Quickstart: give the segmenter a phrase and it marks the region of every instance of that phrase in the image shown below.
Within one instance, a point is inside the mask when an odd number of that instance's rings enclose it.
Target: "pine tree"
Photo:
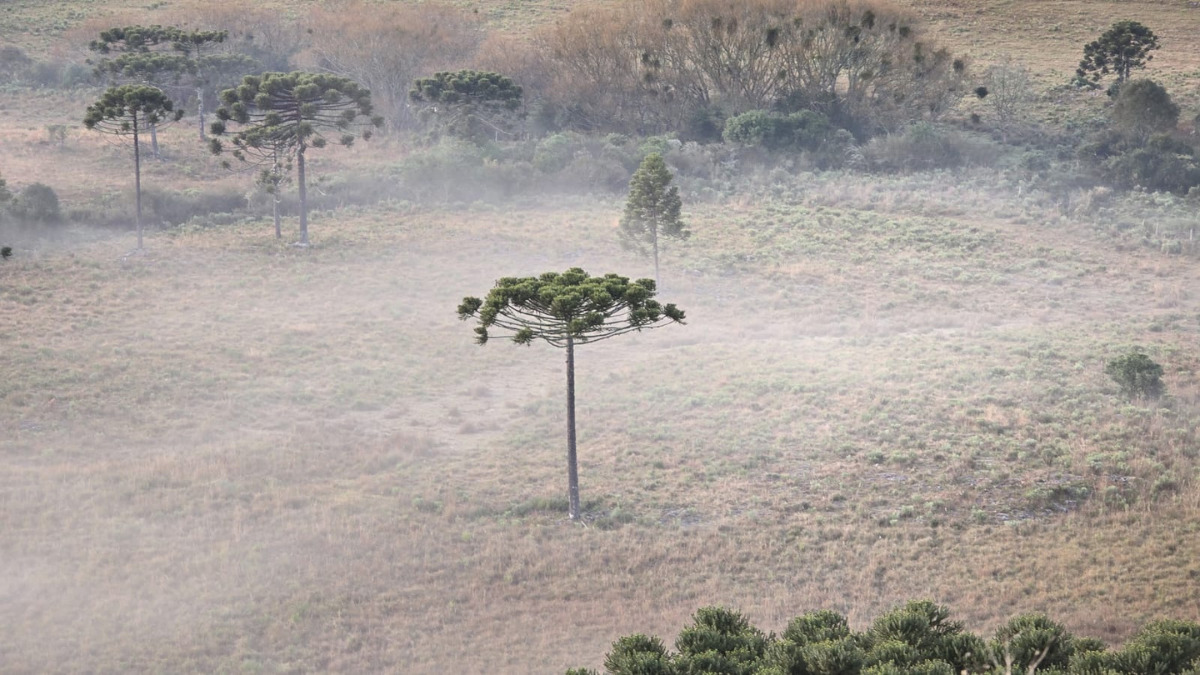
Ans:
[[[661,155],[656,152],[646,156],[631,179],[628,198],[620,225],[620,233],[624,243],[644,253],[649,249],[653,257],[656,283],[660,280],[659,257],[661,236],[684,240],[691,235],[681,217],[681,200],[677,187],[670,185],[672,177]]]

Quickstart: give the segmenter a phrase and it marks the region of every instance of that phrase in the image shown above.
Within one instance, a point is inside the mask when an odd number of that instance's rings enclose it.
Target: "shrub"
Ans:
[[[682,630],[676,641],[676,648],[679,653],[677,660],[679,670],[685,673],[719,672],[734,675],[752,673],[766,655],[767,637],[756,628],[739,612],[725,607],[704,607],[695,612],[693,625]]]
[[[754,147],[762,147],[769,150],[783,151],[816,150],[836,131],[824,114],[805,109],[788,115],[761,110],[753,110],[730,118],[725,122],[724,137],[726,141]]]
[[[1179,107],[1161,85],[1149,79],[1140,79],[1125,83],[1121,88],[1112,109],[1112,118],[1116,125],[1126,132],[1144,138],[1153,133],[1163,133],[1175,129],[1180,115]]]
[[[606,657],[604,664],[606,671],[611,675],[670,675],[673,671],[670,658],[665,647],[660,639],[640,634],[635,634],[618,639]]]
[[[1121,388],[1122,393],[1131,397],[1143,397],[1152,398],[1161,395],[1164,387],[1161,378],[1163,371],[1161,366],[1149,358],[1146,354],[1136,351],[1132,351],[1124,355],[1109,361],[1106,366],[1105,371]]]
[[[922,122],[910,126],[901,133],[875,138],[864,147],[865,158],[873,168],[884,171],[901,172],[954,168],[966,165],[991,165],[1002,153],[1002,149],[993,142],[982,138],[946,129],[929,123]]]
[[[1132,148],[1109,157],[1101,165],[1101,176],[1115,186],[1127,189],[1139,187],[1147,190],[1183,193],[1200,184],[1200,164],[1193,148],[1187,144],[1165,135],[1160,135],[1151,138],[1146,145]]]
[[[1064,668],[1068,666],[1075,649],[1073,638],[1062,625],[1051,620],[1043,614],[1027,614],[1013,618],[997,630],[991,648],[997,662],[1005,663],[1007,654],[1015,667],[1022,671],[1029,669],[1036,661],[1038,669]]]
[[[33,183],[22,190],[10,207],[15,217],[26,222],[40,224],[57,224],[62,222],[62,214],[59,200],[57,194],[50,186],[40,183]]]

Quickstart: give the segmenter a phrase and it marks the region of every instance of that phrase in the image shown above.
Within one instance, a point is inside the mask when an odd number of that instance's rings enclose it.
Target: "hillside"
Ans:
[[[1064,196],[1008,163],[904,174],[804,170],[785,165],[712,180],[681,174],[685,215],[695,236],[665,250],[662,298],[687,310],[687,323],[580,348],[577,358],[583,526],[565,520],[562,353],[543,345],[477,344],[453,310],[464,295],[483,295],[497,278],[570,268],[648,277],[651,263],[622,248],[615,234],[625,195],[547,189],[498,200],[410,200],[399,181],[414,145],[393,136],[312,156],[318,188],[311,249],[276,241],[260,200],[236,217],[211,217],[152,231],[140,255],[127,228],[72,223],[49,233],[7,229],[19,255],[0,264],[0,606],[6,619],[0,670],[11,672],[561,672],[571,666],[599,667],[612,640],[633,632],[673,635],[699,605],[731,604],[769,631],[808,609],[840,610],[857,629],[891,606],[918,596],[949,605],[973,630],[989,630],[1022,611],[1045,611],[1075,632],[1117,643],[1150,618],[1200,619],[1194,588],[1200,576],[1200,379],[1200,272],[1194,255],[1169,255],[1159,229],[1194,227],[1194,200],[1093,188]],[[1163,48],[1152,64],[1192,116],[1200,12],[1185,3],[914,3],[935,34],[982,62],[1006,54],[1033,67],[1047,90],[1072,72],[1082,43],[1107,26],[1117,7],[1161,31]],[[55,186],[67,210],[105,215],[129,197],[128,151],[76,126],[95,90],[8,90],[0,91],[1,174],[16,189],[37,181]],[[251,192],[251,176],[226,172],[182,124],[161,132],[168,161],[148,163],[144,184],[182,205]],[[142,3],[18,1],[4,8],[0,38],[41,56],[63,51],[71,32]],[[1164,366],[1165,398],[1128,401],[1104,372],[1106,361],[1137,346]],[[476,2],[489,25],[513,31],[562,11],[563,3]],[[71,124],[62,148],[47,142],[45,124]],[[1060,108],[1043,98],[1045,116],[1095,104],[1074,99]],[[310,3],[275,3],[295,13]]]

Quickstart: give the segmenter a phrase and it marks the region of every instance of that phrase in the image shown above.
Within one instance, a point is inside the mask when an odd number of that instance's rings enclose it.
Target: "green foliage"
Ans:
[[[1162,394],[1164,386],[1161,379],[1164,369],[1145,354],[1138,351],[1132,351],[1124,355],[1111,360],[1107,363],[1105,371],[1120,387],[1123,394],[1132,397],[1156,397]]]
[[[964,632],[962,623],[950,620],[948,608],[926,600],[912,601],[877,618],[867,635],[871,645],[867,655],[868,663],[883,664],[893,663],[900,666],[915,666],[925,660],[950,664],[954,672],[975,668],[986,662],[986,645],[978,637]],[[928,666],[930,672],[938,672],[941,666],[935,663]]]
[[[620,224],[620,233],[623,243],[644,252],[650,247],[654,255],[656,280],[658,275],[659,237],[686,239],[690,234],[681,218],[681,200],[677,187],[671,186],[672,176],[660,154],[653,153],[646,156],[630,181],[629,194]]]
[[[62,222],[62,214],[59,199],[56,192],[49,186],[42,183],[33,183],[24,188],[10,206],[10,210],[17,219],[25,222],[39,224],[57,224]]]
[[[183,110],[175,110],[174,104],[163,91],[153,86],[129,84],[111,87],[104,92],[98,100],[87,108],[83,121],[86,128],[106,133],[121,135],[134,133],[140,128],[180,119],[183,114]]]
[[[1174,130],[1178,122],[1180,111],[1179,106],[1175,104],[1164,87],[1149,79],[1137,79],[1128,82],[1120,88],[1111,112],[1112,118],[1117,127],[1126,133],[1139,138],[1145,138],[1155,133],[1165,133]]]
[[[675,671],[666,648],[659,638],[638,634],[619,638],[605,657],[604,668],[609,675],[673,675]]]
[[[781,636],[766,635],[735,610],[719,607],[702,607],[678,636],[675,655],[668,652],[660,639],[640,634],[617,639],[604,664],[609,675],[690,675],[694,674],[799,675],[953,675],[957,673],[1026,672],[1067,673],[1081,675],[1195,674],[1200,666],[1200,623],[1167,619],[1146,624],[1120,651],[1107,652],[1099,639],[1074,637],[1060,624],[1041,614],[1019,615],[998,629],[990,645],[949,618],[948,609],[928,601],[912,601],[877,618],[867,633],[852,633],[842,615],[826,610],[811,612],[792,619]]]
[[[6,260],[12,256],[12,247],[5,246],[0,248],[0,260]]]
[[[791,620],[781,638],[800,644],[807,644],[839,640],[849,637],[851,633],[847,619],[837,612],[830,610],[820,610],[804,614]]]
[[[227,122],[235,122],[243,127],[231,137],[232,155],[238,160],[266,169],[265,182],[277,188],[292,158],[296,158],[300,199],[300,236],[302,245],[308,243],[306,183],[304,158],[306,149],[326,147],[325,132],[337,132],[339,144],[350,146],[356,139],[351,130],[358,129],[364,141],[372,137],[372,128],[382,126],[382,118],[372,116],[371,93],[352,80],[334,75],[295,71],[290,73],[270,73],[246,76],[238,87],[224,90],[220,96],[223,106],[216,111],[217,121],[210,126],[214,137],[228,133]],[[219,139],[213,138],[209,149],[215,154],[223,153],[225,146]],[[259,180],[264,182],[264,175],[260,171]]]
[[[1035,664],[1042,670],[1053,668],[1067,668],[1075,651],[1074,639],[1063,625],[1051,620],[1043,614],[1026,614],[1014,618],[998,629],[990,647],[995,661],[1006,664],[1008,657],[1016,669],[1025,671]]]
[[[762,665],[768,643],[767,637],[759,630],[751,625],[745,616],[735,610],[723,607],[707,607],[697,610],[693,617],[693,624],[683,629],[676,640],[677,656],[675,660],[676,672],[682,675],[702,675],[708,673],[724,673],[730,675],[749,675]]]
[[[1110,131],[1099,136],[1079,149],[1080,157],[1100,179],[1117,188],[1128,189],[1139,188],[1150,191],[1163,191],[1185,194],[1193,187],[1200,185],[1200,160],[1192,146],[1170,135],[1162,134],[1152,136],[1144,143],[1135,137]]]
[[[478,344],[486,344],[495,328],[504,329],[516,344],[530,344],[538,338],[557,347],[565,347],[569,339],[582,343],[593,342],[671,322],[683,323],[685,313],[673,304],[662,305],[655,298],[655,283],[647,278],[632,282],[627,278],[614,274],[594,278],[578,267],[562,273],[546,273],[536,277],[508,277],[500,279],[485,298],[466,297],[457,309],[460,319],[476,318],[480,321],[475,329]]]
[[[1077,81],[1095,83],[1107,74],[1115,74],[1117,88],[1128,79],[1133,69],[1142,67],[1154,57],[1150,52],[1158,48],[1158,37],[1147,27],[1135,21],[1126,20],[1115,23],[1096,40],[1085,45],[1083,57],[1076,72]]]
[[[726,121],[723,136],[726,141],[754,147],[760,147],[770,150],[784,151],[817,150],[836,130],[825,115],[809,110],[785,114],[761,110],[752,110],[730,118]]]
[[[416,80],[410,94],[411,101],[426,105],[421,116],[433,123],[441,131],[461,138],[480,141],[513,137],[513,129],[522,102],[523,90],[508,77],[495,73],[470,70],[440,72],[431,77]]]
[[[371,117],[372,111],[370,92],[349,79],[326,74],[295,71],[290,73],[269,73],[246,76],[238,87],[224,90],[220,96],[223,106],[216,111],[219,122],[213,124],[212,132],[218,135],[226,133],[225,123],[231,121],[256,128],[256,132],[273,140],[285,141],[294,148],[323,147],[327,143],[322,131],[346,131],[356,126],[363,127],[361,134],[365,141],[371,137],[371,126],[380,126],[383,120]],[[355,137],[342,135],[338,141],[345,145],[351,145]],[[359,117],[370,119],[366,125]]]
[[[1195,667],[1200,659],[1200,625],[1192,622],[1172,620],[1164,620],[1151,623],[1142,628],[1120,651],[1112,655],[1110,662],[1115,670],[1125,673],[1181,673],[1190,667]]]

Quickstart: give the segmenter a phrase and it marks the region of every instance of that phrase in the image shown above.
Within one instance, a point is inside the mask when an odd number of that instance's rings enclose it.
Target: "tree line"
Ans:
[[[1076,636],[1044,614],[1030,613],[1009,620],[987,639],[966,630],[962,622],[953,620],[947,608],[927,600],[911,601],[880,615],[865,631],[852,631],[845,616],[831,610],[812,611],[792,619],[781,634],[764,633],[738,611],[724,607],[705,607],[698,610],[677,636],[672,650],[659,638],[638,633],[615,640],[604,661],[604,672],[611,675],[923,675],[1053,673],[1080,675],[1194,675],[1200,672],[1200,623],[1164,619],[1146,624],[1119,649],[1108,649],[1099,639]],[[566,675],[598,675],[596,670],[580,668],[568,670]]]

